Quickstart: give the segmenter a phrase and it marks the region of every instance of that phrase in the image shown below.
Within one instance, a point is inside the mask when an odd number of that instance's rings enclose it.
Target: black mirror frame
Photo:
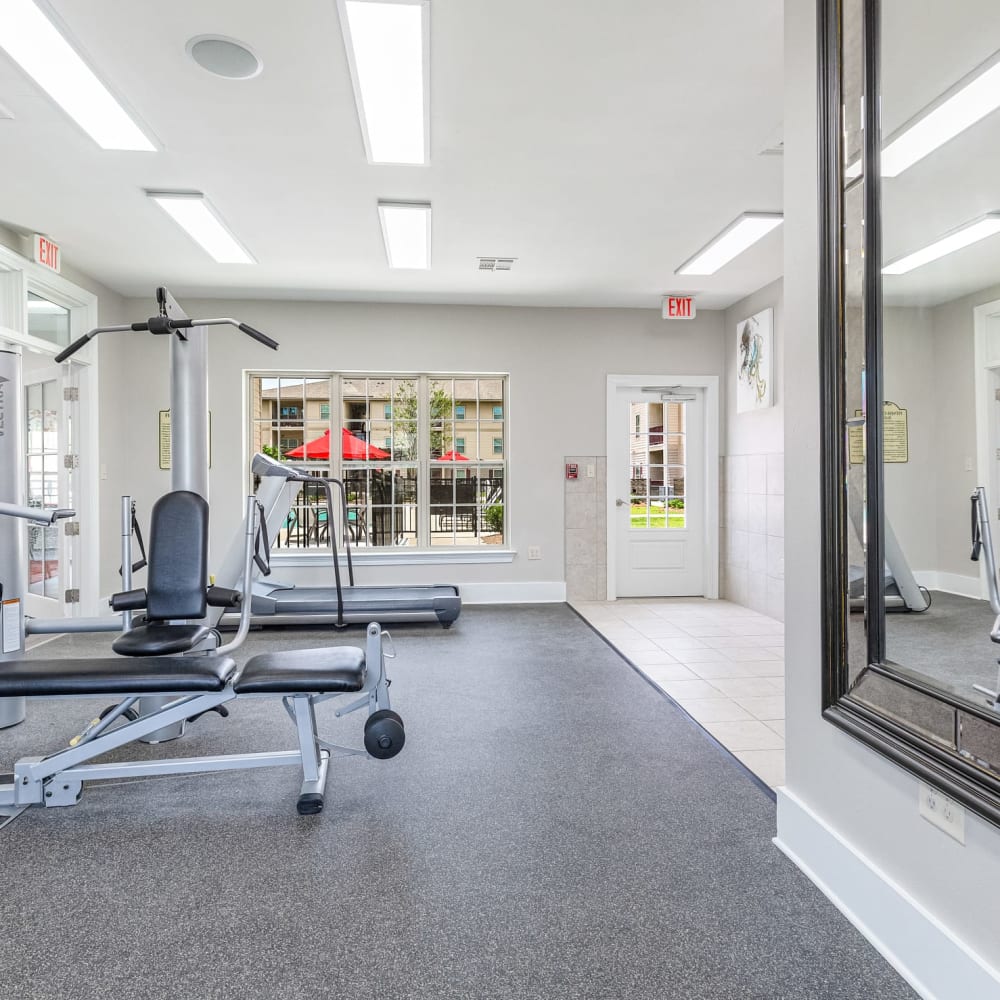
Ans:
[[[872,674],[914,696],[929,698],[954,715],[953,749],[933,741],[854,696],[849,689],[848,658],[848,514],[845,487],[846,477],[845,288],[843,263],[844,193],[841,105],[842,0],[818,0],[818,164],[820,241],[819,316],[822,491],[822,594],[825,613],[822,636],[824,718],[993,823],[1000,823],[1000,760],[990,768],[975,763],[975,755],[962,750],[976,720],[1000,727],[1000,714],[959,699],[903,673],[886,663],[884,596],[882,588],[883,542],[881,531],[871,530],[866,555],[866,592],[873,596],[868,608],[867,665],[861,676]],[[864,115],[864,318],[867,413],[882,413],[881,357],[882,327],[880,129],[880,101],[866,99]],[[881,0],[864,0],[864,94],[879,93]],[[866,423],[866,475],[869,508],[882,511],[882,421]]]

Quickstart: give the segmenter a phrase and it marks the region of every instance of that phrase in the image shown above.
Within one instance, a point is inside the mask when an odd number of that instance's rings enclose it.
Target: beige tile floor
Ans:
[[[684,598],[680,599],[627,599],[610,602],[573,602],[572,606],[643,672],[736,757],[773,789],[785,783],[784,624],[744,607],[725,601]]]

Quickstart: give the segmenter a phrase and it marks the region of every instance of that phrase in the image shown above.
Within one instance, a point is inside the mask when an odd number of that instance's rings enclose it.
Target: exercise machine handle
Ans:
[[[73,342],[56,355],[54,360],[58,363],[62,363],[85,346],[92,339],[101,333],[114,332],[143,332],[149,330],[149,321],[129,324],[95,328]]]
[[[60,363],[66,360],[86,345],[97,332],[92,330],[92,332],[82,336],[60,352],[55,357],[55,362]]]
[[[190,327],[224,325],[234,326],[242,332],[273,350],[277,350],[279,346],[278,342],[263,333],[235,318],[229,317],[220,317],[218,318],[194,319],[180,321],[176,320],[167,320],[174,327]]]
[[[248,336],[273,350],[278,350],[279,343],[260,331],[234,318],[227,317],[202,319],[175,319],[163,316],[150,318],[146,321],[123,325],[95,328],[77,339],[55,356],[55,362],[60,363],[67,360],[89,343],[91,339],[102,333],[113,332],[151,332],[159,335],[176,333],[182,339],[186,339],[177,331],[201,326],[232,325]]]
[[[241,322],[238,325],[238,329],[247,335],[273,350],[277,350],[279,346],[278,342],[247,324]]]

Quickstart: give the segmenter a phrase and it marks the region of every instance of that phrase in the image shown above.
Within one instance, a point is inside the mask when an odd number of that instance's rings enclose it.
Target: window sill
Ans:
[[[517,554],[515,550],[506,548],[477,549],[473,550],[431,551],[424,550],[407,552],[399,550],[390,550],[374,552],[362,552],[352,551],[352,560],[357,565],[379,566],[384,565],[437,565],[460,564],[492,564],[513,562]],[[271,563],[273,567],[312,567],[330,565],[332,561],[329,552],[271,552]],[[346,556],[341,552],[339,559],[341,566],[346,568]]]

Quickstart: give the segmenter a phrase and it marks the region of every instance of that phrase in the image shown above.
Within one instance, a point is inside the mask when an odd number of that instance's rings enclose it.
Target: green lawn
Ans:
[[[670,508],[668,515],[663,505],[654,503],[648,507],[642,504],[631,504],[631,527],[636,528],[647,528],[647,509],[649,513],[648,528],[685,528],[685,513],[684,508]]]

